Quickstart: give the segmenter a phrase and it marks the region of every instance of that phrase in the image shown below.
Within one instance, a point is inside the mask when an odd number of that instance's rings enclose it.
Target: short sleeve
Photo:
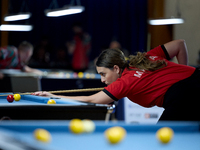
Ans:
[[[118,79],[114,82],[106,87],[105,88],[103,91],[104,92],[111,98],[116,101],[124,97],[126,97],[130,89],[129,90],[129,86],[126,85],[128,84],[124,81],[122,81],[124,80],[120,78]]]
[[[165,47],[163,46],[165,45],[161,45],[157,47],[156,47],[148,52],[146,53],[153,56],[157,56],[167,59],[168,60],[172,59],[169,57],[169,55]]]

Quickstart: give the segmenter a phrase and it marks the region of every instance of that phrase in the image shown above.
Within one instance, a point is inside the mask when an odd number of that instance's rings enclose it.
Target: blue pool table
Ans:
[[[32,149],[55,150],[113,150],[129,150],[133,149],[138,150],[200,150],[200,124],[197,122],[162,122],[155,125],[145,125],[131,124],[127,124],[123,122],[110,122],[106,123],[101,121],[94,121],[96,126],[96,130],[92,133],[85,133],[78,135],[73,134],[68,130],[69,121],[52,121],[46,120],[48,121],[0,121],[0,148],[1,149],[11,146],[21,147],[23,149]],[[116,145],[112,145],[108,143],[104,136],[104,131],[113,126],[119,126],[123,127],[127,132],[125,139]],[[174,136],[171,142],[167,144],[161,144],[156,138],[156,131],[162,127],[171,127],[174,131]],[[33,135],[34,130],[39,128],[46,129],[51,133],[52,139],[51,143],[43,143],[36,140]]]
[[[19,101],[15,101],[11,103],[8,102],[6,98],[8,96],[0,96],[0,119],[21,120],[67,120],[75,118],[85,119],[104,120],[108,120],[109,119],[109,115],[114,111],[114,105],[103,105],[99,104],[89,103],[62,98],[58,99],[59,98],[50,98],[38,96],[30,95],[21,95],[21,100]],[[56,102],[56,104],[50,104],[52,105],[47,104],[48,99],[54,99]],[[5,94],[6,93],[1,93],[1,95]]]

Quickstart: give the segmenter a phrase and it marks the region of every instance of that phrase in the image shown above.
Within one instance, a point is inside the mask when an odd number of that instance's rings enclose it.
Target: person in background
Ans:
[[[33,54],[29,62],[29,66],[33,67],[34,68],[51,68],[50,63],[51,61],[55,59],[55,56],[56,52],[54,52],[54,47],[52,46],[48,36],[45,35],[41,37],[41,39],[38,44],[37,43],[35,47],[34,45],[34,49]]]
[[[66,47],[60,47],[56,49],[55,60],[50,63],[51,68],[60,69],[71,69],[71,66],[67,51],[65,48]]]
[[[115,40],[112,40],[109,45],[109,48],[112,49],[120,49],[124,54],[126,58],[127,56],[128,58],[129,54],[128,50],[127,50],[123,48],[122,47],[119,41]]]
[[[88,56],[90,51],[91,45],[91,38],[89,34],[83,31],[83,29],[80,23],[76,23],[72,26],[73,34],[74,32],[73,40],[69,42],[68,43],[68,52],[71,56],[72,54],[72,63],[71,61],[73,71],[78,72],[82,71],[83,73],[88,67],[89,60]]]
[[[34,73],[38,75],[42,75],[44,73],[41,71],[36,69],[30,68],[31,67],[27,66],[28,62],[30,59],[33,53],[33,48],[32,44],[26,41],[24,41],[19,45],[18,50],[16,47],[12,46],[1,47],[0,50],[0,69],[20,69],[22,71],[30,73]]]

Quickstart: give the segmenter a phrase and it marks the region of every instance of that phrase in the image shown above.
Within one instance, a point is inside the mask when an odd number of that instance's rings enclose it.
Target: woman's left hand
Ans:
[[[39,96],[51,97],[55,96],[55,95],[45,91],[37,91],[39,92],[35,92],[30,95],[34,95]]]

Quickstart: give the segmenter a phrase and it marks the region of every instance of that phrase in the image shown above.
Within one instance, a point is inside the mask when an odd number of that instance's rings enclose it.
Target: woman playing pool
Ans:
[[[120,99],[124,97],[128,97],[132,101],[144,107],[150,107],[155,106],[162,107],[165,109],[159,120],[200,120],[200,110],[198,106],[198,99],[200,88],[200,71],[194,67],[188,66],[188,59],[187,48],[184,40],[175,40],[155,48],[146,53],[137,52],[137,55],[130,55],[128,61],[125,58],[123,52],[117,49],[108,49],[103,51],[99,56],[96,65],[97,72],[101,75],[101,81],[108,85],[104,90],[90,96],[62,96],[56,95],[46,92],[35,92],[34,95],[45,96],[52,96],[61,97],[94,103],[107,104]],[[168,61],[174,57],[178,59],[178,64],[170,61]]]

